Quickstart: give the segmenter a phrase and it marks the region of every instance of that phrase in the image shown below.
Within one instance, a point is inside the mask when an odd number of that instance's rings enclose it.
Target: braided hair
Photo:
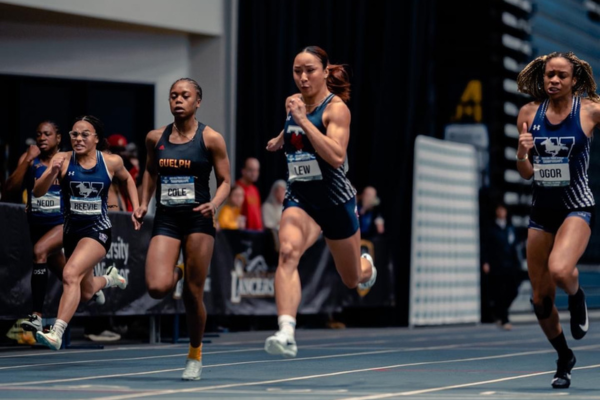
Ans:
[[[194,87],[196,91],[197,95],[200,100],[202,100],[202,90],[198,82],[191,78],[183,77],[185,78],[180,78],[178,79],[172,84],[170,89],[172,90],[175,85],[176,84],[181,81],[185,81],[192,84]]]
[[[76,122],[83,121],[87,122],[93,126],[96,132],[97,138],[98,138],[98,142],[96,146],[97,150],[103,151],[109,148],[108,142],[104,135],[104,126],[102,122],[96,117],[91,115],[83,115],[75,118],[73,123],[75,124]]]
[[[580,59],[571,52],[564,53],[560,52],[552,52],[550,54],[538,57],[529,63],[519,74],[517,80],[518,90],[523,93],[528,94],[538,100],[549,98],[544,89],[543,81],[546,63],[551,59],[560,57],[569,61],[573,67],[573,76],[577,81],[573,88],[573,95],[580,96],[586,94],[589,99],[595,102],[600,102],[600,96],[596,92],[597,86],[593,74],[592,68],[588,62]]]

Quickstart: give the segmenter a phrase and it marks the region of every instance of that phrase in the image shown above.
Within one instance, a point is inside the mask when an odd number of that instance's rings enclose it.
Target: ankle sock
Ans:
[[[190,344],[188,354],[188,359],[192,359],[197,361],[201,361],[202,357],[202,344],[198,347],[194,347]]]
[[[295,333],[296,319],[293,317],[289,315],[282,315],[278,317],[278,322],[280,331],[282,331],[288,334],[293,338]]]
[[[550,340],[551,345],[554,347],[558,354],[560,360],[569,360],[573,354],[572,350],[568,347],[565,336],[564,337],[564,332],[560,331],[562,332],[556,337]]]

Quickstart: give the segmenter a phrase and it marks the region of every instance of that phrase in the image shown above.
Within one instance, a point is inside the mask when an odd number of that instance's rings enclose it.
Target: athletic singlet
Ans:
[[[32,192],[36,180],[39,179],[47,168],[37,156],[31,165],[28,169],[24,180],[27,193],[27,214],[29,224],[40,225],[50,225],[54,226],[63,224],[64,220],[63,215],[63,203],[60,184],[58,180],[53,183],[46,194],[40,197],[35,197]]]
[[[156,193],[156,199],[157,209],[165,211],[188,211],[197,206],[210,201],[209,180],[213,166],[211,154],[204,144],[203,133],[206,126],[199,121],[197,132],[190,142],[179,144],[169,143],[169,137],[172,131],[172,123],[166,127],[155,148],[155,154],[158,164],[158,173]]]
[[[103,155],[100,151],[96,151],[97,161],[96,165],[89,169],[85,169],[78,163],[74,151],[69,163],[67,171],[62,180],[62,190],[64,194],[65,221],[64,232],[68,234],[103,231],[111,228],[111,224],[107,214],[107,199],[112,179],[107,168]]]
[[[588,172],[591,138],[587,137],[581,128],[580,115],[581,97],[574,97],[571,112],[563,121],[555,125],[551,124],[545,115],[550,101],[546,99],[539,107],[530,130],[534,140],[534,149],[532,153],[532,161],[534,168],[533,198],[532,207],[559,209],[571,209],[594,206],[595,202],[588,184]]]
[[[318,155],[301,127],[297,126],[290,112],[287,117],[284,129],[284,149],[286,156],[288,168],[286,199],[299,203],[306,203],[319,208],[325,208],[346,203],[355,196],[356,192],[345,174],[344,166],[335,168]],[[326,128],[323,123],[323,114],[326,107],[335,95],[331,93],[324,101],[306,116],[321,133],[326,134]]]

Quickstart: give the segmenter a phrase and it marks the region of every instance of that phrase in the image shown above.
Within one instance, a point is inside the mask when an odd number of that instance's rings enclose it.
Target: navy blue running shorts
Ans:
[[[58,225],[54,225],[48,224],[49,225],[41,224],[30,224],[29,226],[29,230],[31,243],[33,246],[47,233],[55,227]]]
[[[82,232],[72,233],[63,233],[63,246],[66,258],[69,258],[73,253],[79,241],[84,238],[90,238],[95,240],[103,246],[107,253],[110,248],[112,241],[111,229],[107,229],[100,231],[92,231],[81,233]]]
[[[204,217],[200,212],[189,211],[165,212],[159,209],[156,213],[154,219],[152,237],[159,235],[166,236],[181,240],[186,236],[193,233],[203,233],[214,237],[216,233],[215,224],[213,219]]]
[[[284,210],[290,207],[298,207],[305,211],[321,228],[325,237],[331,240],[339,240],[348,238],[355,234],[359,227],[359,222],[357,212],[356,197],[354,197],[343,204],[325,208],[316,208],[310,205],[304,203],[300,203],[287,199],[284,202]]]
[[[532,207],[528,228],[544,231],[555,235],[567,217],[577,217],[581,218],[592,228],[595,221],[595,211],[594,207],[588,207],[573,209],[555,210],[557,209],[548,209]]]

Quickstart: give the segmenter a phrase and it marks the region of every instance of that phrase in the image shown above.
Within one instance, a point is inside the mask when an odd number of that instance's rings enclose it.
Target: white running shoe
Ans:
[[[182,380],[187,381],[193,381],[201,379],[202,367],[202,360],[199,361],[192,359],[187,358],[186,361],[186,365],[182,375]]]
[[[55,332],[52,327],[48,333],[44,333],[41,331],[36,331],[36,339],[37,343],[43,344],[53,350],[60,350],[62,343],[62,339]]]
[[[182,298],[183,289],[184,285],[184,278],[182,278],[178,280],[174,291],[172,297],[173,299],[178,300]]]
[[[92,341],[97,342],[110,342],[117,341],[121,339],[121,335],[117,333],[108,330],[104,330],[99,334],[92,334],[84,335],[84,337]]]
[[[102,290],[99,290],[99,291],[95,293],[92,299],[94,300],[97,305],[101,305],[105,304],[106,300],[105,296]]]
[[[112,279],[113,285],[110,286],[113,287],[117,287],[121,289],[125,289],[127,286],[127,281],[124,277],[120,275],[117,268],[113,265],[108,268],[106,275],[110,277]]]
[[[291,358],[296,357],[297,353],[297,348],[296,343],[293,337],[286,333],[282,331],[278,331],[273,335],[267,338],[265,342],[265,350],[268,354],[275,355],[281,355],[286,358]]]
[[[32,314],[27,317],[27,319],[22,321],[20,325],[23,330],[33,332],[34,334],[39,331],[43,331],[42,318],[40,317],[36,314]]]
[[[372,257],[367,253],[363,253],[360,257],[367,259],[371,265],[372,269],[372,273],[370,278],[367,282],[361,283],[358,284],[358,289],[363,292],[369,289],[375,284],[377,277],[377,270],[374,265],[374,263]],[[363,296],[367,294],[365,293],[364,292]]]

